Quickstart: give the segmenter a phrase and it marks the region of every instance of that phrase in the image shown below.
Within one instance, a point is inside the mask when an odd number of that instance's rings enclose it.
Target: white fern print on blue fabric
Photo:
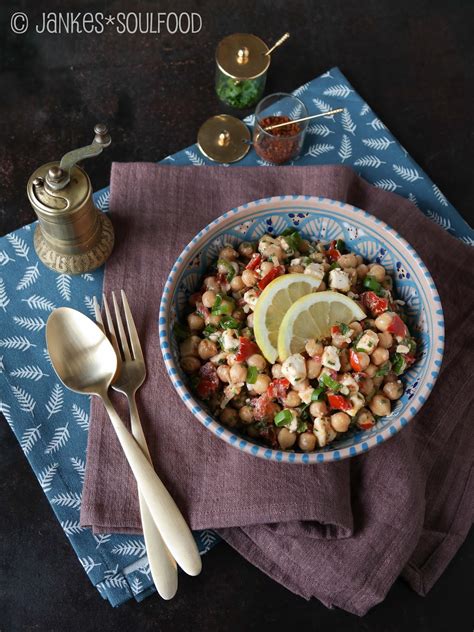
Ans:
[[[346,98],[354,91],[348,87],[347,84],[337,84],[330,87],[323,91],[323,95],[328,96],[340,98]]]
[[[6,349],[15,349],[21,351],[27,351],[31,347],[35,347],[36,345],[32,343],[29,339],[24,336],[14,336],[0,339],[0,348],[2,347]]]
[[[352,156],[352,147],[350,139],[345,133],[342,137],[341,144],[339,149],[338,154],[342,162],[343,162]]]
[[[200,156],[195,152],[191,150],[186,150],[185,154],[190,162],[195,166],[203,166],[206,164],[202,157]]]
[[[72,464],[73,469],[76,471],[80,478],[82,483],[84,481],[85,473],[85,461],[81,459],[78,457],[70,457],[70,460]]]
[[[439,225],[445,229],[448,230],[452,229],[451,228],[451,222],[449,218],[447,217],[442,216],[441,214],[436,212],[429,209],[427,211],[427,216],[434,221]]]
[[[81,503],[81,495],[76,492],[71,492],[69,493],[61,493],[51,498],[51,503],[58,506],[70,508],[75,509],[80,509]]]
[[[396,191],[399,187],[400,189],[402,187],[399,185],[391,179],[390,178],[386,178],[384,179],[380,179],[373,183],[377,188],[379,188],[392,192]]]
[[[370,148],[374,150],[383,151],[388,150],[391,145],[395,142],[384,136],[385,137],[373,138],[363,138],[362,140],[363,144]]]
[[[403,179],[407,181],[412,183],[417,181],[423,179],[423,178],[416,169],[407,167],[400,165],[394,164],[393,169],[397,175],[398,175]]]
[[[41,424],[37,424],[39,425],[29,428],[27,428],[23,434],[20,441],[20,446],[25,454],[28,455],[31,451],[37,442],[41,437],[41,431],[40,433]]]
[[[324,101],[318,98],[314,98],[313,102],[316,107],[321,113],[325,113],[333,109],[335,109],[334,108]],[[328,120],[334,120],[334,115],[327,115],[329,116],[325,117]]]
[[[316,144],[310,146],[307,151],[305,155],[313,157],[317,157],[321,155],[331,151],[335,149],[334,145],[322,143]]]
[[[12,258],[11,258],[5,250],[1,250],[3,251],[0,251],[0,266],[4,266],[8,264],[9,262],[13,262],[16,260]]]
[[[354,137],[357,126],[353,121],[349,111],[346,107],[342,112],[341,117],[342,121],[342,125],[345,131],[353,135]]]
[[[53,437],[46,448],[44,452],[48,455],[56,453],[59,450],[66,444],[70,437],[70,433],[68,428],[69,424],[67,422],[65,425],[57,428],[55,430]]]
[[[55,305],[52,301],[45,297],[34,294],[26,299],[21,299],[22,301],[27,303],[30,309],[35,310],[51,311],[55,309]]]
[[[75,420],[81,429],[88,432],[89,426],[89,414],[75,403],[72,407],[72,414]]]
[[[330,129],[327,125],[320,123],[314,123],[307,128],[307,134],[312,135],[317,135],[322,137],[326,137],[331,134],[335,134],[335,131]]]
[[[40,317],[32,317],[14,316],[13,321],[19,326],[29,331],[40,331],[46,326],[46,322]]]
[[[364,155],[354,161],[354,165],[356,166],[369,167],[378,168],[382,165],[387,163],[381,160],[378,156],[372,155]]]
[[[433,184],[432,187],[434,194],[439,203],[443,206],[448,206],[448,202],[445,196],[444,195],[437,186],[437,185]]]
[[[0,308],[6,313],[6,309],[10,302],[10,300],[7,293],[4,281],[2,277],[0,277]]]
[[[67,274],[59,274],[56,279],[56,284],[58,291],[63,299],[68,302],[71,300],[71,276]]]
[[[53,480],[59,466],[60,465],[56,462],[47,466],[41,471],[40,471],[38,475],[38,479],[42,488],[45,493],[50,492]]]
[[[16,234],[11,234],[6,236],[6,238],[10,243],[13,248],[15,253],[17,257],[24,258],[29,262],[29,252],[30,248],[24,239],[20,237]]]
[[[22,290],[30,287],[40,278],[39,262],[35,263],[37,264],[31,266],[27,266],[24,274],[18,283],[16,287],[17,290]]]
[[[37,381],[44,377],[48,377],[49,375],[43,372],[40,366],[34,365],[27,365],[10,371],[10,376],[17,378],[29,380]]]
[[[48,413],[48,419],[62,411],[63,406],[64,398],[64,392],[62,386],[57,382],[53,387],[47,403],[46,402],[45,407]]]
[[[145,543],[141,540],[128,540],[128,541],[118,544],[112,549],[112,553],[120,555],[129,555],[141,557],[146,554],[146,550]]]
[[[11,389],[16,400],[21,410],[28,413],[33,414],[36,405],[36,401],[30,393],[23,388],[18,386],[12,385]]]

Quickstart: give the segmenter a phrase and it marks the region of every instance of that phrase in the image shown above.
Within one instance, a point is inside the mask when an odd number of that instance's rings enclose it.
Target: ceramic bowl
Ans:
[[[281,196],[254,201],[227,212],[200,231],[178,257],[167,279],[160,307],[159,320],[160,343],[166,367],[173,385],[180,397],[199,422],[220,439],[248,454],[274,461],[290,463],[318,463],[335,461],[362,453],[390,438],[407,425],[423,405],[434,386],[442,362],[444,342],[444,323],[442,305],[434,283],[425,265],[412,247],[387,224],[364,211],[347,204],[323,198],[304,196]],[[182,323],[189,295],[198,289],[207,270],[217,258],[219,250],[227,243],[237,245],[242,241],[256,241],[265,233],[277,235],[289,227],[295,227],[306,238],[328,241],[339,238],[345,241],[349,250],[361,255],[368,261],[381,263],[394,278],[397,298],[404,301],[410,329],[418,344],[418,360],[404,376],[405,390],[402,398],[397,402],[389,416],[383,418],[370,430],[347,433],[330,445],[312,453],[288,452],[269,448],[261,443],[222,425],[207,411],[204,403],[198,400],[188,386],[188,379],[180,368],[177,343],[173,334],[173,325],[178,318]]]

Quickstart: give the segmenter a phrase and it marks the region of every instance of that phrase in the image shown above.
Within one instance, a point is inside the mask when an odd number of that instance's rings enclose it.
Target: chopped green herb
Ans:
[[[319,378],[319,384],[336,392],[339,390],[340,386],[341,385],[328,374],[327,373],[323,373]]]
[[[402,374],[405,370],[407,366],[406,360],[405,360],[404,356],[398,353],[395,353],[392,359],[392,369],[397,376]]]
[[[297,431],[299,433],[306,432],[308,426],[306,422],[301,420],[298,420]]]
[[[250,384],[255,384],[256,380],[257,380],[258,372],[257,368],[255,366],[252,366],[248,367],[247,372],[246,382]]]
[[[228,282],[232,281],[235,275],[235,270],[232,264],[228,261],[224,259],[218,259],[217,264],[217,266],[221,266],[225,268],[226,270],[227,278]]]
[[[290,248],[294,251],[299,251],[302,239],[298,232],[294,229],[288,228],[282,234],[282,236]]]
[[[234,308],[235,304],[233,300],[228,297],[223,298],[221,294],[217,294],[212,311],[212,315],[218,315],[231,314]]]
[[[208,338],[211,335],[217,331],[217,329],[215,326],[211,325],[207,325],[204,329],[203,331],[203,335]]]
[[[340,331],[343,336],[345,336],[350,332],[350,328],[347,324],[340,322],[336,324],[339,326]]]
[[[173,327],[173,332],[175,336],[178,340],[184,340],[188,338],[191,334],[190,330],[179,323],[177,322],[176,321]]]
[[[225,329],[238,329],[241,327],[241,323],[231,316],[224,316],[220,322],[221,326]]]
[[[368,289],[377,293],[381,291],[382,287],[380,283],[373,276],[369,275],[368,275],[364,278],[363,282],[363,286]]]
[[[339,263],[335,262],[334,262],[330,265],[329,270],[330,271],[336,269],[340,269],[341,267]]]
[[[293,417],[293,413],[288,409],[284,409],[280,411],[275,415],[274,420],[275,425],[279,427],[284,426],[292,421]]]
[[[320,387],[319,387],[315,389],[314,389],[311,396],[311,401],[322,401],[324,397],[325,392],[324,388]]]
[[[335,247],[342,255],[345,251],[346,253],[346,246],[344,240],[340,239],[339,238],[336,242]]]

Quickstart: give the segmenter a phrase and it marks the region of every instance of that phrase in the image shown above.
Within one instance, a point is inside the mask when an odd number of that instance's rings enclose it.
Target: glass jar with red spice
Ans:
[[[275,93],[266,97],[260,101],[256,108],[253,141],[255,151],[264,161],[275,164],[281,164],[293,160],[300,152],[302,148],[308,123],[307,121],[293,122],[309,115],[304,104],[300,99],[290,94],[282,93]],[[288,124],[271,129],[267,128],[287,122]]]

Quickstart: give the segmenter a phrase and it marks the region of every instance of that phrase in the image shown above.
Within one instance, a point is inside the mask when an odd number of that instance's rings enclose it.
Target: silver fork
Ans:
[[[130,345],[128,342],[119,307],[114,292],[112,297],[118,332],[118,337],[105,295],[103,301],[107,325],[105,327],[97,300],[94,297],[94,307],[97,324],[101,327],[113,345],[117,356],[119,369],[118,374],[115,378],[112,388],[126,396],[129,404],[132,434],[151,464],[151,458],[141,424],[135,398],[136,392],[143,383],[146,376],[146,368],[137,332],[128,302],[125,294],[122,289],[121,295]],[[158,592],[164,599],[170,599],[176,594],[177,586],[177,566],[160,533],[139,490],[139,504],[144,537],[151,573]],[[187,533],[183,533],[183,539],[189,537]],[[182,522],[182,517],[179,513]]]

